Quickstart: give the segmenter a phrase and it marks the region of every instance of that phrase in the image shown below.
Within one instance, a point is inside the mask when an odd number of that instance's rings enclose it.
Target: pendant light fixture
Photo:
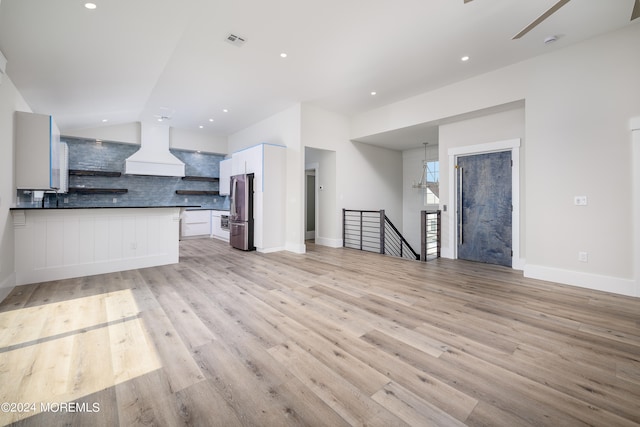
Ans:
[[[423,142],[425,154],[424,155],[422,174],[419,182],[418,183],[414,183],[412,187],[418,189],[426,189],[428,188],[427,179],[427,174],[428,170],[427,165],[427,148],[428,142]]]

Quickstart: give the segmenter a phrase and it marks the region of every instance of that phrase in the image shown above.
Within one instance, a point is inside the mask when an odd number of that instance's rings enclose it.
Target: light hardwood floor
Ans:
[[[353,425],[392,426],[521,426],[625,426],[640,425],[640,300],[527,279],[517,272],[499,267],[442,259],[425,264],[346,249],[330,249],[310,244],[306,255],[244,253],[214,239],[182,240],[180,264],[17,287],[0,305],[0,402],[35,405],[23,413],[0,411],[0,424],[55,426],[59,425],[330,426]],[[75,406],[64,408],[65,402],[76,402]]]

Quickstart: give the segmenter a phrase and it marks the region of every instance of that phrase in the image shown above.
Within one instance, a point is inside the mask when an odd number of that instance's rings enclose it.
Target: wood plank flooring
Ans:
[[[640,426],[640,300],[523,278],[521,273],[500,267],[440,259],[426,264],[346,249],[332,249],[308,244],[308,254],[240,252],[217,240],[182,240],[180,264],[17,287],[0,305],[0,402],[16,403],[0,411],[0,425],[155,426],[584,426]]]

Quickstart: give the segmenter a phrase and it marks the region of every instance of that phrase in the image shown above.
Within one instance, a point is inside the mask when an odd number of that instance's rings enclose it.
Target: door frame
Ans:
[[[318,235],[319,219],[318,217],[319,213],[319,196],[318,191],[319,163],[311,163],[305,165],[305,179],[304,186],[305,190],[304,215],[304,232],[305,240],[310,239],[307,230],[307,201],[308,195],[306,191],[307,185],[307,177],[312,174],[315,178],[314,195],[314,201],[315,209],[314,216],[315,222],[314,226],[313,239],[317,239]]]
[[[449,203],[452,208],[449,211],[449,219],[448,230],[449,242],[453,259],[458,259],[458,251],[456,242],[458,238],[457,221],[458,201],[456,195],[456,190],[458,182],[458,175],[455,168],[458,157],[496,152],[511,151],[511,155],[513,164],[512,171],[512,203],[513,207],[512,216],[512,248],[513,252],[512,263],[512,269],[521,270],[524,268],[524,263],[520,256],[520,152],[521,138],[513,139],[481,144],[450,148],[448,152],[449,182]]]

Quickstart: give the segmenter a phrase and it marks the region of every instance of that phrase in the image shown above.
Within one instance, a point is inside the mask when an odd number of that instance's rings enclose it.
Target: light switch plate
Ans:
[[[577,206],[586,206],[587,204],[587,196],[575,196],[574,199],[574,204]]]

